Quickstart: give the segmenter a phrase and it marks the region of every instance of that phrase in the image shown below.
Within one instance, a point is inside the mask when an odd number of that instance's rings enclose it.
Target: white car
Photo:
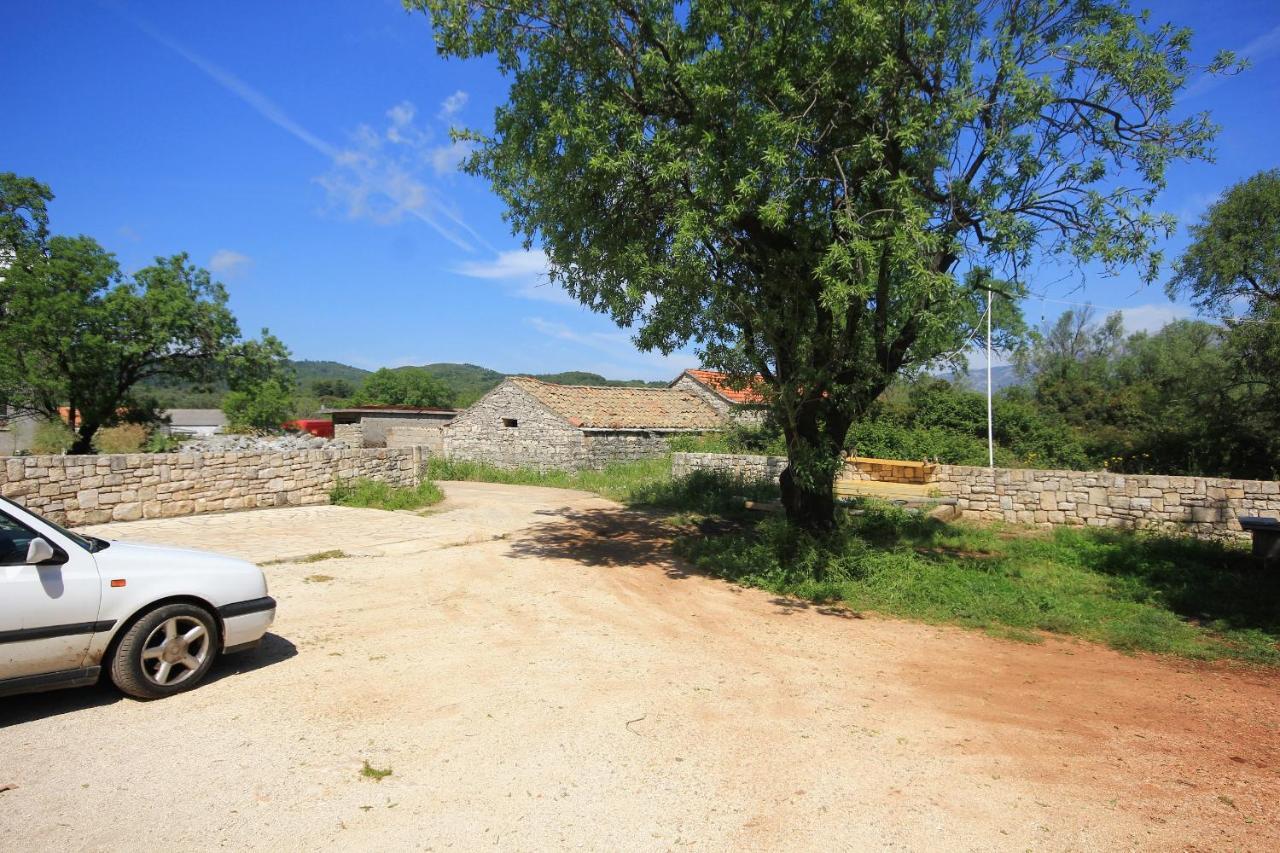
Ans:
[[[0,498],[0,696],[96,683],[104,668],[121,691],[139,698],[159,698],[192,688],[206,675],[218,655],[255,648],[274,619],[276,602],[268,596],[264,572],[251,562],[204,552],[104,540],[71,532],[6,499]]]

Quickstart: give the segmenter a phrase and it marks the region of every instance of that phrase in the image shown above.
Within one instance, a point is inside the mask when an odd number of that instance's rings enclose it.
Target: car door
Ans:
[[[96,624],[101,599],[101,584],[95,560],[87,550],[54,533],[37,530],[38,521],[23,518],[0,503],[0,680],[78,669],[83,666],[93,632],[103,627]],[[56,557],[38,566],[26,563],[28,547],[36,536],[43,536],[54,548]]]

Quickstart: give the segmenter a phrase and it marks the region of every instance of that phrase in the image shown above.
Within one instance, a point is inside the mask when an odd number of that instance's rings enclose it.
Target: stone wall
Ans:
[[[1129,475],[1100,472],[1057,471],[938,465],[932,484],[940,497],[955,497],[961,518],[1041,525],[1065,525],[1152,529],[1189,533],[1208,538],[1224,537],[1248,538],[1238,524],[1238,517],[1254,515],[1280,517],[1280,482],[1151,475]],[[750,478],[775,479],[786,465],[785,457],[674,453],[671,471],[677,477],[695,470],[720,470]]]
[[[1229,536],[1247,538],[1236,519],[1245,515],[1280,516],[1280,482],[1092,472],[1005,469],[959,466],[940,466],[935,484],[941,496],[956,497],[962,517],[1042,525],[1058,524],[1157,529],[1188,532],[1207,537]]]
[[[402,486],[417,485],[423,452],[412,448],[393,450],[314,450],[204,454],[150,454],[14,457],[0,462],[0,493],[58,522],[75,525],[264,507],[325,504],[336,479],[370,478]]]
[[[675,453],[672,457],[672,475],[678,478],[700,470],[725,472],[749,482],[760,480],[776,481],[788,463],[786,457],[778,456],[719,454],[707,453]]]
[[[400,425],[388,427],[385,432],[383,447],[392,448],[422,447],[425,451],[437,456],[443,452],[443,426],[417,425]]]
[[[344,441],[350,448],[360,448],[364,447],[363,438],[363,429],[361,423],[358,422],[354,423],[334,423],[334,439]]]

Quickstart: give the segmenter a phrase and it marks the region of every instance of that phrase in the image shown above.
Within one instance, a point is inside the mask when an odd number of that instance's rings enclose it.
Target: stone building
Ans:
[[[471,460],[509,468],[563,469],[600,468],[610,463],[661,455],[669,452],[668,439],[677,434],[713,432],[723,428],[723,417],[698,395],[681,389],[555,385],[524,377],[509,378],[455,418],[445,431],[444,453],[452,459]]]
[[[367,405],[349,408],[330,410],[334,426],[334,439],[346,442],[350,447],[363,448],[423,446],[438,454],[442,449],[442,431],[459,413],[451,409],[382,405]]]
[[[689,392],[697,395],[724,417],[746,426],[757,426],[763,423],[768,409],[760,392],[750,387],[739,389],[731,387],[728,375],[720,372],[698,369],[687,369],[669,384],[670,388]],[[763,380],[757,375],[756,381]]]

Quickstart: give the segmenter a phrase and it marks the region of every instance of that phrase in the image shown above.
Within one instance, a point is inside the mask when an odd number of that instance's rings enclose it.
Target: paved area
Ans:
[[[0,839],[14,850],[225,849],[772,850],[889,849],[947,850],[1280,849],[1280,686],[1274,673],[1128,657],[1077,642],[1027,645],[808,605],[693,575],[668,552],[663,525],[581,492],[446,483],[447,501],[427,516],[331,508],[280,510],[106,526],[99,535],[211,548],[266,561],[337,549],[362,556],[267,567],[281,610],[269,640],[257,655],[223,661],[199,690],[153,704],[122,699],[107,687],[0,700]],[[392,772],[379,782],[361,775],[365,764]]]

